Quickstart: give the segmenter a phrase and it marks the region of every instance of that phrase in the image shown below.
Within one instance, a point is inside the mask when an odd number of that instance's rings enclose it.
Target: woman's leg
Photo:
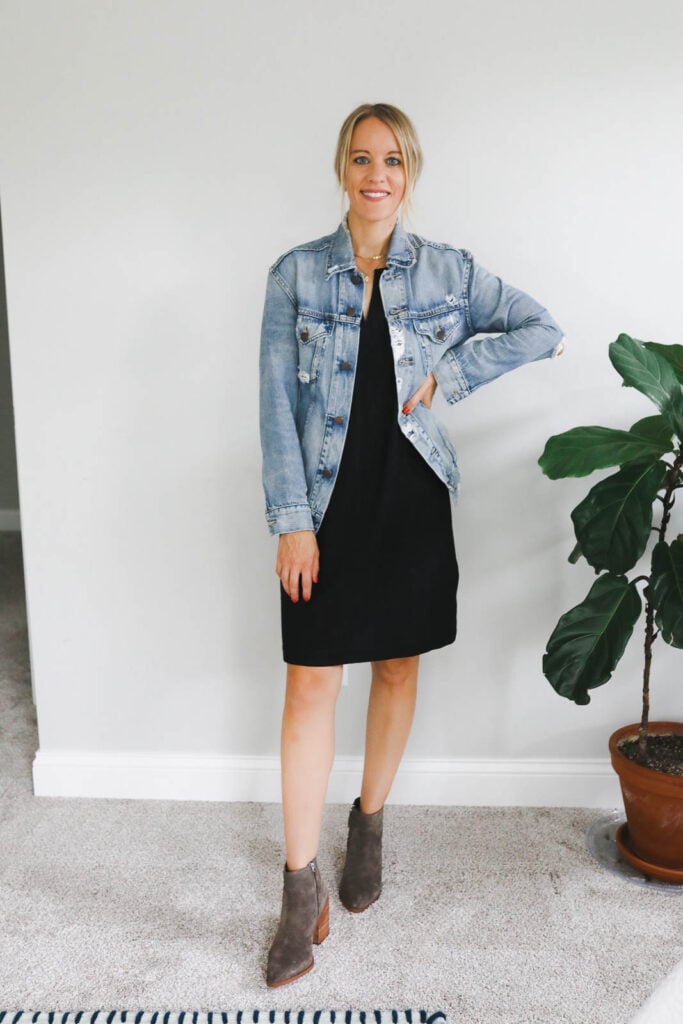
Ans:
[[[341,685],[343,666],[305,666],[288,664],[281,736],[282,792],[287,869],[293,872],[308,864],[317,854],[328,781],[334,757],[334,722],[336,702]]]
[[[283,892],[280,922],[268,954],[266,977],[268,986],[274,987],[289,983],[313,968],[312,946],[323,941],[329,931],[329,892],[317,866],[317,854],[327,786],[334,755],[334,711],[341,682],[342,666],[312,667],[288,664],[281,737],[282,789],[286,858],[283,870]]]
[[[372,662],[372,678],[367,717],[364,767],[360,799],[361,809],[364,814],[371,814],[383,806],[389,792],[402,757],[413,720],[416,701],[419,655],[411,657],[392,659]]]
[[[394,659],[372,662],[372,679],[367,718],[364,770],[360,797],[356,798],[349,814],[346,858],[339,889],[340,900],[348,910],[362,912],[379,897],[382,889],[382,860],[383,808],[401,759],[413,719],[416,698],[419,655],[410,658]]]

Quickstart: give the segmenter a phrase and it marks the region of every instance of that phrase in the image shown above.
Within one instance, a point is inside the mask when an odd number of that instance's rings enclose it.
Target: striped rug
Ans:
[[[239,1010],[210,1012],[188,1011],[134,1011],[129,1010],[63,1011],[0,1010],[0,1024],[446,1024],[446,1014],[442,1011],[404,1009],[376,1010],[265,1010]]]

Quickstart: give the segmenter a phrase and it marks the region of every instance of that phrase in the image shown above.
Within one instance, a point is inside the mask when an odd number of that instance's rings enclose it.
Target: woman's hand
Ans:
[[[299,598],[299,579],[300,575],[303,592],[303,600],[310,601],[313,582],[318,582],[319,560],[319,550],[314,530],[299,530],[280,534],[275,570],[286,592],[293,602],[297,602]]]
[[[430,373],[412,395],[406,402],[402,410],[404,414],[411,412],[414,407],[421,401],[427,408],[431,408],[432,399],[437,387],[437,382],[433,373]]]

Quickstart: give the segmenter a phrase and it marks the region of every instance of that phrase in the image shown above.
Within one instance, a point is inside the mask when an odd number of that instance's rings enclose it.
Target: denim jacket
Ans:
[[[287,251],[269,269],[261,332],[259,364],[259,415],[266,522],[271,535],[305,529],[318,531],[331,495],[342,455],[352,397],[363,305],[364,281],[355,264],[346,215],[335,232]],[[544,307],[526,293],[508,284],[476,263],[471,252],[406,232],[397,220],[380,280],[381,297],[389,328],[397,393],[396,418],[401,430],[447,487],[455,503],[459,478],[455,449],[445,428],[421,401],[407,415],[402,412],[404,404],[431,371],[448,403],[455,404],[486,383],[527,362],[555,356],[562,350],[563,331]],[[472,337],[498,331],[497,336]]]

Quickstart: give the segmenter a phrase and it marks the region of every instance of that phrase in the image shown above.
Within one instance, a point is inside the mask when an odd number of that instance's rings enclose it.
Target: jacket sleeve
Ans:
[[[454,404],[484,384],[525,363],[559,355],[565,346],[563,330],[544,307],[528,294],[512,286],[477,263],[470,252],[466,252],[464,293],[465,314],[469,337],[457,339],[443,354],[432,371],[448,402]],[[477,333],[503,332],[494,337],[472,338]]]
[[[314,528],[307,492],[302,453],[295,422],[298,387],[298,344],[296,336],[296,306],[294,297],[285,280],[272,266],[268,276],[261,331],[259,363],[259,420],[262,455],[262,480],[265,498],[265,515],[270,534],[276,534]]]

